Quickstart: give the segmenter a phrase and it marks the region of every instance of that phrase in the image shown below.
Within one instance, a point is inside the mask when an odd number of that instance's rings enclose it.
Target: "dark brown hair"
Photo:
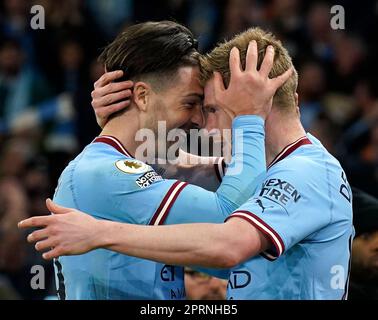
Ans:
[[[159,86],[163,85],[170,80],[174,80],[174,76],[179,68],[185,66],[197,66],[199,63],[199,54],[197,51],[197,42],[189,29],[173,21],[162,21],[158,22],[147,22],[134,25],[127,28],[117,36],[115,40],[105,48],[99,59],[105,66],[107,71],[122,70],[125,72],[125,78],[133,80],[139,80],[147,78],[154,83],[151,85]]]

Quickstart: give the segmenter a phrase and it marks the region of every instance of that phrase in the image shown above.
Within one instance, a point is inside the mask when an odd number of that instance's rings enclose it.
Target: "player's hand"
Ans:
[[[133,81],[113,82],[113,81],[123,76],[123,71],[119,70],[119,71],[108,72],[102,75],[94,84],[94,89],[91,94],[92,98],[92,106],[95,112],[97,122],[102,129],[105,125],[110,115],[129,106],[132,93]]]
[[[77,210],[63,207],[57,205],[49,199],[46,202],[47,208],[55,215],[41,216],[33,217],[19,222],[18,228],[34,228],[38,227],[43,228],[33,232],[27,237],[28,242],[35,243],[35,249],[38,251],[44,251],[43,258],[47,260],[65,255],[73,255],[82,254],[97,248],[96,242],[99,236],[99,221],[92,217]]]
[[[214,73],[214,92],[216,103],[220,107],[233,118],[239,115],[258,115],[265,119],[270,112],[274,95],[278,88],[282,86],[291,76],[293,69],[291,68],[278,77],[270,79],[269,74],[273,66],[274,58],[274,48],[268,45],[263,61],[259,70],[257,70],[258,53],[256,41],[251,41],[247,49],[245,70],[242,69],[239,50],[235,47],[231,50],[229,62],[230,72],[230,82],[228,88],[225,89],[221,74],[217,72]]]

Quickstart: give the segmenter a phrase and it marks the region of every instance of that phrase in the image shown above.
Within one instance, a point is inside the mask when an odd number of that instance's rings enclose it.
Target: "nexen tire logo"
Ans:
[[[269,199],[284,206],[286,206],[291,199],[296,203],[301,199],[301,195],[296,188],[285,180],[277,179],[270,179],[265,182],[259,196]]]

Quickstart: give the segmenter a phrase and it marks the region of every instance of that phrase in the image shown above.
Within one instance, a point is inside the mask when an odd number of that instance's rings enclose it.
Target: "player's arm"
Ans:
[[[47,205],[50,211],[55,212],[54,216],[35,217],[20,223],[29,226],[49,225],[47,228],[36,231],[29,235],[28,240],[32,242],[46,237],[47,240],[37,242],[36,249],[41,250],[52,249],[42,255],[46,259],[51,259],[62,255],[81,254],[97,248],[104,248],[129,255],[175,265],[191,265],[215,268],[232,268],[247,259],[267,249],[270,245],[269,240],[258,230],[242,219],[233,219],[223,224],[186,224],[171,226],[144,226],[99,220],[77,210],[61,207],[48,200]],[[80,226],[80,232],[76,232],[78,226]]]
[[[261,189],[249,200],[228,217],[224,224],[187,224],[167,226],[143,226],[99,221],[78,211],[57,206],[49,202],[48,206],[50,210],[58,214],[53,217],[37,217],[27,221],[28,227],[47,225],[48,229],[42,229],[31,234],[28,240],[33,242],[38,241],[36,245],[37,250],[45,250],[51,247],[56,247],[45,254],[44,258],[51,258],[64,254],[79,254],[95,248],[102,247],[126,254],[170,264],[194,265],[217,268],[232,267],[259,253],[269,260],[274,260],[303,239],[311,241],[311,237],[332,221],[328,210],[319,210],[319,205],[327,199],[319,188],[327,177],[326,171],[322,169],[314,173],[315,166],[298,159],[281,167],[277,166],[271,169]],[[340,201],[349,201],[344,198],[340,196]],[[340,175],[340,181],[334,183],[342,183]],[[49,239],[41,241],[44,237]],[[307,178],[303,179],[305,173]]]
[[[125,224],[121,225],[112,223],[100,225],[97,232],[102,235],[95,240],[103,239],[93,245],[129,255],[174,265],[188,265],[209,268],[221,268],[229,269],[238,265],[246,260],[267,250],[272,244],[268,238],[255,227],[242,219],[231,219],[225,223],[219,224],[204,223],[175,225],[156,227],[137,226]],[[107,238],[108,234],[115,234],[115,236]],[[113,242],[117,236],[117,240]]]
[[[260,190],[249,200],[228,217],[224,224],[193,224],[157,227],[150,227],[127,225],[121,225],[110,223],[97,226],[98,234],[103,235],[96,238],[90,246],[99,246],[127,254],[143,258],[171,264],[193,265],[216,268],[233,267],[254,256],[260,254],[268,260],[274,260],[295,245],[303,240],[312,241],[312,237],[316,238],[316,234],[333,221],[328,209],[321,209],[329,204],[328,194],[324,194],[323,189],[329,187],[324,182],[327,178],[327,172],[323,167],[319,168],[312,162],[297,158],[271,168]],[[86,220],[86,216],[77,212],[70,212],[75,218]],[[343,201],[348,205],[349,200],[341,196],[338,201]],[[339,181],[333,181],[337,185],[343,183],[342,174]],[[58,210],[67,210],[65,207]],[[305,174],[307,179],[302,179]]]

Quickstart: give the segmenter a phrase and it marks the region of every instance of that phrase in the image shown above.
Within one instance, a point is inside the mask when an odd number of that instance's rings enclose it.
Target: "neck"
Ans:
[[[267,165],[269,165],[274,159],[285,147],[306,135],[306,133],[300,121],[299,116],[291,114],[292,115],[283,115],[281,114],[277,115],[272,112],[272,115],[269,116],[266,122],[266,157]]]
[[[136,110],[127,110],[127,118],[133,118],[133,121],[127,121],[126,115],[118,116],[110,120],[105,126],[102,131],[100,135],[109,135],[114,137],[118,139],[132,156],[136,156],[136,151],[139,144],[136,140],[135,136],[140,127],[140,123],[139,119],[138,114],[132,114],[137,113]]]

